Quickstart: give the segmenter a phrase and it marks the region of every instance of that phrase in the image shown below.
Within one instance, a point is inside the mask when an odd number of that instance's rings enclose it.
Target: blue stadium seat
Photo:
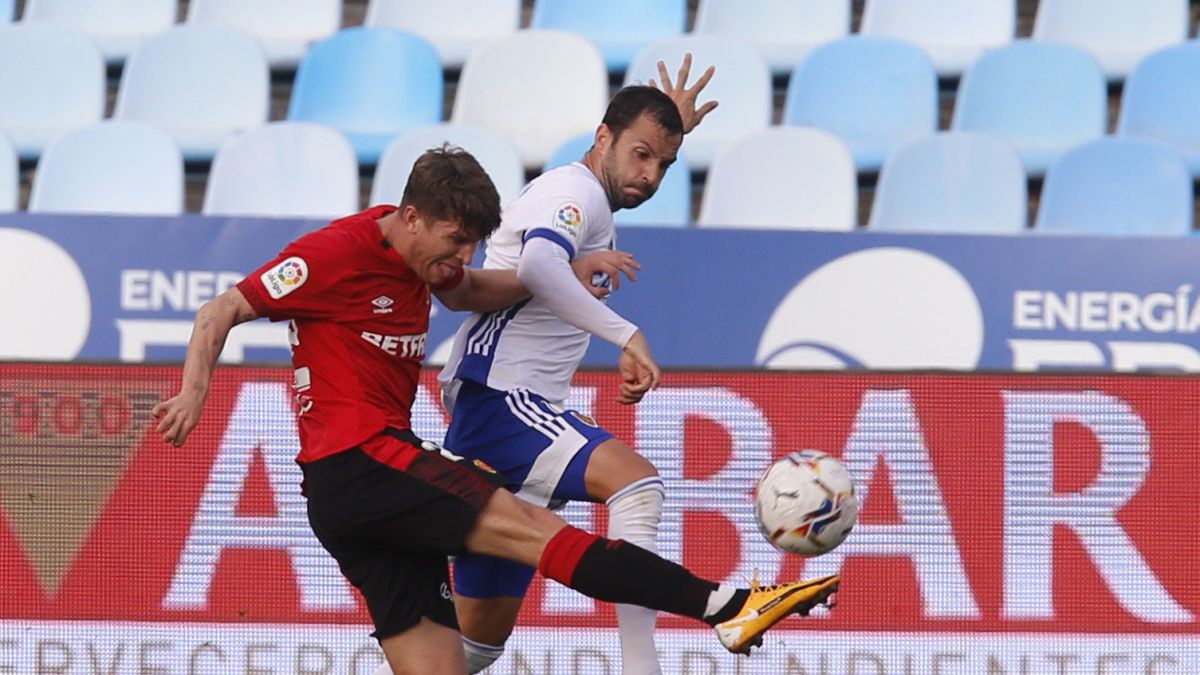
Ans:
[[[122,63],[136,47],[147,38],[167,30],[176,21],[177,0],[89,0],[85,2],[78,0],[26,0],[23,21],[56,23],[69,26],[88,34],[94,39],[109,63]],[[6,3],[11,9],[11,2],[0,1],[0,15]]]
[[[333,35],[341,25],[343,9],[341,0],[189,0],[186,22],[218,24],[240,28],[256,36],[265,47],[268,60],[273,68],[290,69],[296,66],[311,44]]]
[[[704,35],[687,35],[658,40],[648,45],[636,55],[626,74],[625,84],[656,82],[660,79],[656,63],[662,60],[674,81],[684,54],[689,52],[694,55],[689,84],[693,84],[709,65],[716,66],[717,73],[702,93],[701,102],[713,99],[721,102],[688,137],[685,146],[690,168],[694,170],[706,170],[721,147],[735,138],[767,127],[771,121],[773,98],[770,70],[763,58],[750,44],[728,36]]]
[[[208,25],[181,25],[149,39],[134,51],[124,69],[113,118],[140,121],[161,128],[172,136],[180,146],[187,160],[209,160],[227,136],[240,131],[259,127],[267,121],[270,101],[270,76],[268,64],[260,45],[252,35],[236,28]]]
[[[852,230],[857,226],[857,178],[851,154],[845,144],[835,136],[818,128],[770,127],[736,140],[726,145],[714,159],[705,184],[698,224],[703,227],[735,227],[779,229]]]
[[[105,61],[93,40],[81,31],[54,24],[17,24],[0,24],[0,132],[7,134],[23,159],[35,159],[54,137],[66,131],[91,125],[100,121],[104,112],[106,89]]]
[[[421,37],[398,29],[382,27],[357,27],[344,30],[314,45],[301,62],[297,73],[287,116],[289,120],[314,122],[340,130],[354,145],[360,164],[374,165],[389,142],[407,130],[440,122],[443,116],[444,84],[441,62],[433,46]]]
[[[20,190],[19,167],[19,157],[15,147],[5,134],[0,133],[0,213],[15,211],[18,207]]]
[[[623,226],[657,226],[680,227],[687,226],[691,219],[691,176],[687,164],[685,151],[681,149],[674,164],[668,169],[656,193],[648,200],[634,209],[621,209],[614,214],[614,223]],[[574,137],[565,142],[552,154],[545,167],[545,171],[581,160],[593,143],[595,133],[585,133]]]
[[[1193,183],[1184,157],[1168,146],[1156,141],[1127,137],[1105,137],[1070,150],[1050,166],[1041,195],[1035,230],[1045,233],[1124,235],[1187,235],[1193,228]]]
[[[11,22],[15,20],[15,0],[0,0],[0,24]]]
[[[1004,141],[987,135],[964,132],[949,132],[935,135],[901,146],[889,158],[881,171],[869,222],[870,229],[881,231],[907,231],[1015,234],[1025,230],[1028,203],[1025,174],[1016,151]]]
[[[275,122],[228,138],[214,156],[202,209],[203,214],[325,219],[348,215],[359,210],[359,186],[358,167],[353,147],[345,137],[333,129],[306,122]]]
[[[1051,162],[1072,146],[1103,136],[1107,123],[1107,85],[1099,64],[1086,51],[1068,44],[1019,40],[1007,46],[985,52],[967,71],[959,86],[951,129],[986,133],[1002,138],[1016,147],[1029,175],[1042,175]]]
[[[696,12],[694,32],[698,34],[724,35],[746,41],[759,50],[776,76],[788,75],[815,46],[847,36],[851,26],[851,0],[827,0],[800,2],[793,0],[757,0],[750,4],[743,0],[700,0]]]
[[[402,29],[417,34],[431,42],[437,51],[444,67],[448,69],[461,69],[467,57],[474,48],[489,41],[509,36],[519,28],[521,16],[521,0],[397,0],[369,0],[364,24],[368,26],[384,26]]]
[[[687,0],[606,0],[602,2],[571,0],[534,0],[533,10],[530,27],[536,29],[564,30],[581,35],[598,45],[610,72],[623,72],[639,50],[654,40],[681,34],[686,29]]]
[[[866,0],[860,31],[861,35],[896,38],[915,44],[928,54],[939,74],[946,76],[958,76],[985,50],[1005,44],[1014,38],[1016,26],[1016,0]]]
[[[33,181],[29,204],[29,212],[78,213],[111,213],[149,215],[179,215],[184,209],[184,174],[183,157],[178,147],[169,135],[148,125],[130,121],[110,121],[69,132],[52,141],[41,157]]]
[[[1200,177],[1200,44],[1193,42],[1157,51],[1141,61],[1127,79],[1122,95],[1117,134],[1153,138],[1169,143],[1187,157],[1193,176]]]
[[[1032,33],[1034,39],[1068,43],[1085,49],[1097,59],[1106,75],[1113,80],[1125,77],[1144,56],[1161,48],[1182,42],[1187,39],[1189,20],[1189,0],[1039,0]]]
[[[566,31],[528,30],[482,45],[468,57],[458,82],[451,118],[453,122],[487,127],[506,135],[517,145],[527,169],[538,170],[561,142],[577,134],[594,129],[602,118],[608,101],[608,74],[600,51],[585,38]]]
[[[380,159],[374,175],[370,199],[372,204],[399,203],[414,161],[426,150],[447,143],[458,146],[471,153],[489,175],[495,185],[503,205],[516,198],[525,182],[525,170],[517,147],[505,136],[493,130],[477,126],[453,124],[437,124],[412,130],[393,140],[385,150]]]
[[[787,90],[783,116],[784,125],[812,126],[826,130],[840,137],[850,146],[858,171],[877,171],[895,147],[934,133],[937,126],[938,104],[937,98],[938,78],[929,57],[918,47],[896,39],[852,36],[816,48],[794,71]]]

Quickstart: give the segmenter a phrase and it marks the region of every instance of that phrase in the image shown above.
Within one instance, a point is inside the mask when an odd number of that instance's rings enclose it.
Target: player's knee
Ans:
[[[463,645],[469,673],[473,675],[484,670],[501,657],[504,651],[504,645],[494,646],[481,643],[463,637]]]
[[[661,522],[663,505],[665,495],[663,481],[657,475],[633,482],[615,493],[606,503],[610,516],[610,535],[615,524],[619,536],[642,546],[646,537],[653,539]]]

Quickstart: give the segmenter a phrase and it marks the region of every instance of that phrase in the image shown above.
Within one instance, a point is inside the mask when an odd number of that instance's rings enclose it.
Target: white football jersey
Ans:
[[[590,343],[590,334],[558,318],[536,298],[530,298],[501,311],[471,314],[457,331],[449,358],[439,377],[447,409],[452,408],[456,389],[454,378],[472,380],[498,390],[526,388],[553,402],[562,403],[569,394],[570,382]],[[597,252],[616,248],[616,238],[612,212],[601,183],[587,167],[578,162],[551,170],[530,182],[503,211],[501,225],[488,241],[483,269],[516,269],[525,240],[543,236],[565,247],[572,261]]]

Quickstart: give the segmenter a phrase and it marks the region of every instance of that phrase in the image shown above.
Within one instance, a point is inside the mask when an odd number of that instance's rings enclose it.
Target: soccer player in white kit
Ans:
[[[440,376],[445,406],[453,414],[445,445],[463,456],[482,460],[504,474],[519,497],[543,506],[568,500],[603,502],[609,507],[608,536],[655,551],[663,500],[663,483],[652,464],[586,416],[564,408],[571,380],[594,334],[620,347],[621,403],[636,404],[661,375],[641,331],[573,281],[570,260],[615,247],[614,210],[636,207],[654,194],[687,133],[717,104],[713,100],[697,108],[695,100],[714,72],[711,66],[690,89],[686,85],[692,55],[684,59],[673,87],[664,64],[658,63],[662,86],[627,86],[615,95],[584,159],[538,176],[503,210],[501,226],[489,240],[484,269],[514,269],[533,297],[502,311],[470,315],[456,334],[452,353]],[[501,656],[534,569],[494,558],[471,555],[455,559],[455,602],[471,672],[478,672]],[[624,674],[633,675],[661,673],[653,639],[655,611],[622,604],[617,608]],[[626,373],[652,372],[648,387],[637,387]]]

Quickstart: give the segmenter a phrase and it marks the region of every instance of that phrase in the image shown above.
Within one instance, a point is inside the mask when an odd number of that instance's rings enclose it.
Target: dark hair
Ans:
[[[423,214],[438,220],[461,220],[466,230],[481,239],[491,234],[500,224],[500,199],[492,180],[474,157],[463,149],[446,143],[440,147],[427,150],[415,161],[404,190],[399,207],[412,206]]]
[[[602,121],[612,131],[614,138],[619,137],[622,132],[634,123],[637,118],[646,113],[671,135],[683,135],[683,124],[677,106],[666,94],[656,88],[644,85],[631,85],[622,88],[611,99]]]

